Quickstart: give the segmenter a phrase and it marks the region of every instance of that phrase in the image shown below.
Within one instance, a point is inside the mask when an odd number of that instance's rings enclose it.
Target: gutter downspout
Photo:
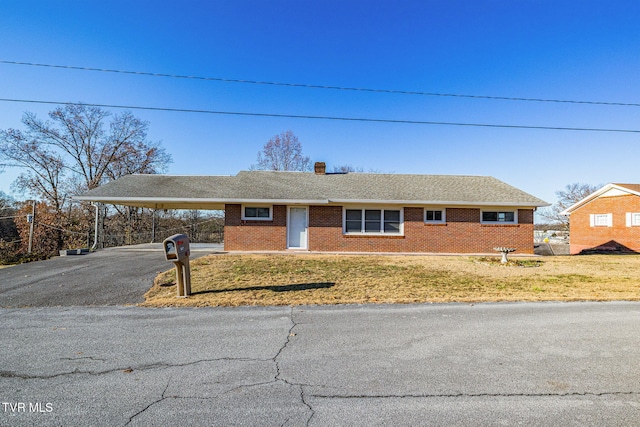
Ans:
[[[91,251],[95,251],[97,247],[98,243],[98,233],[99,211],[99,207],[97,203],[91,202],[91,206],[92,206],[96,209],[95,216],[95,224],[94,239],[94,243],[92,247],[90,249]]]

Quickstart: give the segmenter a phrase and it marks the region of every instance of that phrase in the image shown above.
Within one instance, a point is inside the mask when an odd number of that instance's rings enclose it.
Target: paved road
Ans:
[[[131,426],[170,425],[258,426],[491,425],[631,426],[640,424],[640,303],[609,303],[447,304],[392,306],[339,306],[256,308],[147,309],[138,307],[53,307],[0,310],[0,425]]]
[[[0,269],[0,307],[90,306],[135,304],[143,301],[143,295],[151,286],[157,273],[173,268],[173,264],[165,261],[160,244],[146,244],[127,247],[111,248],[84,255],[57,257],[44,261],[19,265]],[[209,253],[223,250],[221,245],[193,245],[191,260]]]

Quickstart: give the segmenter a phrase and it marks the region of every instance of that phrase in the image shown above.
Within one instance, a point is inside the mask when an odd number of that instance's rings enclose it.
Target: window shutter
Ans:
[[[593,227],[595,226],[595,214],[590,214],[590,226]]]
[[[612,227],[613,225],[613,217],[612,213],[608,213],[610,214],[607,214],[607,225],[608,227]]]
[[[632,225],[632,213],[628,212],[626,214],[626,225],[627,227],[631,227]]]

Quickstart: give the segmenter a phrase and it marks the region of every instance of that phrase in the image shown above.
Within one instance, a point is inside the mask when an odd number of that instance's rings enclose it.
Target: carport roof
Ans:
[[[160,175],[127,175],[79,196],[74,199],[114,204],[163,209],[224,209],[224,205],[230,203],[301,204],[359,204],[448,205],[535,207],[548,206],[546,202],[492,177],[481,176],[385,174],[353,173],[319,174],[304,172],[243,171],[234,176],[182,176]]]

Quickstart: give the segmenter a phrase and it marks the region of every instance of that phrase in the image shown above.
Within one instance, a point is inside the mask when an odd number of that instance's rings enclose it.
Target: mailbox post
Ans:
[[[165,255],[165,260],[173,262],[176,268],[177,297],[188,297],[191,293],[190,268],[189,260],[190,250],[190,245],[188,236],[184,234],[176,234],[165,239],[163,243],[163,247]]]

